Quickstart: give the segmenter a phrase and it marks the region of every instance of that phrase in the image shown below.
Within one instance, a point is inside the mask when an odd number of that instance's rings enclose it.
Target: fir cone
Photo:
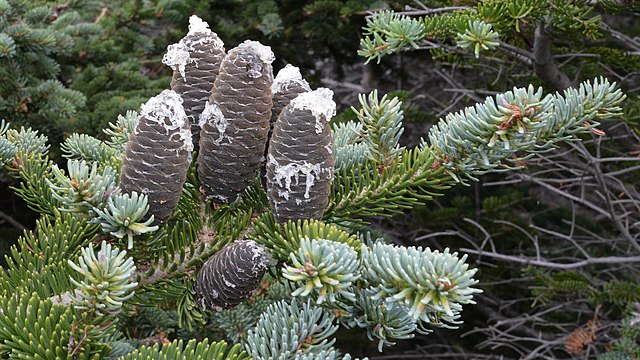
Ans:
[[[247,299],[258,287],[267,268],[275,263],[263,247],[252,240],[239,240],[225,247],[207,260],[198,272],[195,288],[199,303],[204,307],[214,311],[218,311],[235,306]]]
[[[200,118],[201,131],[198,175],[208,198],[213,198],[216,203],[230,203],[236,200],[241,193],[255,178],[262,162],[266,145],[272,104],[271,88],[273,77],[271,64],[275,57],[269,48],[253,41],[246,41],[229,52],[222,64],[214,85],[211,96]]]
[[[331,184],[333,179],[334,163],[331,130],[327,121],[335,114],[336,106],[332,99],[332,90],[321,88],[314,91],[300,94],[283,109],[275,124],[269,148],[267,163],[267,189],[270,206],[278,222],[301,219],[320,219],[328,203]]]
[[[302,78],[299,68],[298,68],[289,64],[278,72],[271,87],[273,100],[273,104],[271,118],[271,127],[272,127],[284,107],[299,94],[311,91],[311,89],[307,81]]]
[[[189,32],[180,42],[168,46],[167,51],[163,58],[163,63],[171,67],[174,71],[171,83],[171,89],[183,97],[183,105],[191,126],[192,136],[195,150],[197,151],[199,146],[199,137],[200,127],[198,123],[200,116],[211,93],[212,88],[222,61],[225,56],[224,44],[215,32],[211,31],[208,24],[193,14],[189,19]]]
[[[271,139],[274,124],[279,115],[284,107],[299,94],[311,91],[309,84],[303,79],[299,68],[288,64],[278,72],[271,87],[273,99],[273,105],[271,114],[270,127],[268,139]],[[262,164],[261,177],[262,185],[266,190],[266,162]],[[269,140],[265,152],[265,160],[267,157]]]
[[[179,200],[191,160],[191,155],[193,148],[191,133],[180,95],[170,90],[166,90],[142,105],[141,112],[134,129],[129,138],[124,155],[120,178],[120,187],[123,192],[130,193],[134,191],[148,195],[149,209],[147,216],[154,215],[154,224],[164,224],[171,215]]]

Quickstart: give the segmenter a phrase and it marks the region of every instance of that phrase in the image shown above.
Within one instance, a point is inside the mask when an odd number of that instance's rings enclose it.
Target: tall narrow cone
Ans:
[[[321,219],[329,200],[329,195],[334,173],[334,165],[332,136],[328,121],[335,113],[336,105],[332,99],[333,93],[330,89],[321,88],[314,91],[300,94],[283,109],[275,124],[268,152],[267,167],[267,190],[270,206],[278,222],[302,219]]]
[[[274,56],[269,47],[264,46],[254,41],[246,41],[230,51],[222,64],[214,85],[211,96],[200,118],[201,131],[198,174],[207,198],[212,198],[215,203],[233,203],[256,177],[262,162],[267,141],[272,104],[271,86],[273,81],[272,64]]]
[[[148,195],[149,210],[147,216],[154,215],[154,224],[163,224],[169,219],[179,200],[187,175],[192,156],[193,147],[189,123],[183,107],[180,95],[170,90],[164,90],[161,94],[152,98],[142,106],[140,115],[130,136],[126,146],[120,178],[120,187],[124,193],[130,193],[134,191]]]
[[[200,127],[198,123],[200,116],[210,95],[222,61],[226,55],[223,42],[216,33],[210,30],[208,24],[193,14],[189,19],[189,33],[177,43],[168,46],[167,52],[163,58],[163,63],[171,67],[174,71],[171,83],[171,89],[182,96],[184,109],[191,125],[192,136],[195,150],[197,151],[199,146],[199,137]]]

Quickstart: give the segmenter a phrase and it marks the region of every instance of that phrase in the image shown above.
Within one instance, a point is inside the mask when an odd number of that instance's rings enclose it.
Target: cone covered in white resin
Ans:
[[[166,90],[142,105],[141,112],[127,143],[120,178],[120,187],[123,192],[130,193],[134,191],[148,195],[149,210],[147,216],[154,215],[154,224],[162,224],[170,217],[178,202],[191,160],[193,146],[189,123],[182,105],[182,98],[172,90]]]
[[[210,30],[208,24],[193,14],[189,20],[189,32],[180,42],[168,46],[167,52],[163,58],[163,63],[171,67],[174,71],[171,83],[171,89],[181,95],[184,101],[183,105],[191,126],[195,150],[198,149],[199,136],[200,128],[198,124],[199,118],[210,95],[222,61],[225,56],[224,44],[214,31]]]
[[[239,240],[228,245],[208,259],[198,273],[195,288],[198,300],[203,307],[214,311],[218,311],[235,306],[247,299],[258,287],[267,268],[275,263],[262,246],[251,240]]]
[[[331,184],[333,179],[334,163],[331,131],[328,121],[335,113],[336,105],[332,99],[333,93],[330,89],[321,88],[314,91],[301,94],[291,101],[281,112],[275,124],[269,147],[267,162],[267,192],[271,208],[278,222],[301,219],[320,219],[328,203]]]
[[[218,203],[230,203],[236,200],[241,193],[256,177],[264,156],[270,124],[272,101],[271,86],[273,82],[273,73],[271,64],[275,58],[270,48],[253,41],[246,41],[228,52],[222,64],[214,85],[211,96],[200,118],[201,131],[200,148],[198,159],[198,175],[207,196]]]

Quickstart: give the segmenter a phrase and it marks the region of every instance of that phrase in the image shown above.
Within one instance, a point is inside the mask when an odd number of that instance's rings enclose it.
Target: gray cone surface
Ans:
[[[181,95],[184,101],[183,105],[191,126],[192,136],[194,146],[194,150],[198,151],[200,134],[199,118],[211,93],[212,88],[219,71],[220,66],[226,54],[223,48],[215,46],[220,41],[218,37],[215,33],[196,33],[187,36],[181,40],[186,44],[189,44],[189,53],[190,59],[185,65],[184,73],[186,73],[184,79],[178,69],[174,70],[173,76],[171,82],[171,89]]]
[[[318,132],[316,116],[309,110],[295,109],[291,103],[284,108],[275,124],[269,147],[266,169],[267,190],[270,206],[278,222],[282,223],[288,220],[309,219],[321,219],[328,202],[330,190],[333,179],[334,159],[332,155],[332,143],[331,130],[324,115],[321,116],[322,130]]]
[[[142,114],[139,118],[136,127],[130,136],[124,154],[120,177],[120,187],[124,193],[136,192],[147,194],[148,198],[149,210],[145,219],[154,216],[154,224],[161,225],[169,219],[179,200],[191,160],[191,141],[189,131],[189,123],[184,119],[182,128],[168,129],[165,124],[171,124],[171,120],[167,116],[159,122],[151,116]],[[185,140],[185,132],[188,134]],[[181,105],[179,110],[183,111]]]
[[[195,289],[199,303],[204,307],[214,311],[218,311],[232,307],[244,301],[257,289],[266,270],[273,261],[263,247],[250,240],[238,240],[227,246],[209,258],[198,272]]]
[[[240,46],[229,51],[221,66],[220,71],[216,79],[209,102],[210,106],[216,106],[223,118],[214,121],[206,116],[207,108],[201,116],[200,150],[198,157],[198,175],[207,196],[217,203],[232,203],[256,177],[264,156],[270,124],[272,103],[271,86],[273,79],[271,64],[265,62],[250,47]]]
[[[267,159],[268,149],[273,132],[273,128],[278,117],[286,105],[287,105],[296,97],[300,94],[311,91],[311,90],[306,81],[299,81],[295,80],[287,83],[280,90],[273,93],[273,105],[271,115],[267,146],[265,150],[265,160]],[[262,164],[261,179],[262,186],[266,189],[266,161]]]

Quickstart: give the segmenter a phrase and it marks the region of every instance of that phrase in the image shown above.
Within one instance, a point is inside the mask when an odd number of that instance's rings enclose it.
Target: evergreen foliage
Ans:
[[[94,251],[91,243],[88,248],[82,248],[82,254],[78,259],[78,264],[69,259],[69,266],[85,279],[77,280],[72,276],[71,281],[80,293],[79,297],[74,298],[74,308],[94,312],[99,316],[103,316],[117,312],[126,300],[130,299],[134,294],[131,290],[136,287],[138,283],[132,282],[132,276],[135,270],[132,258],[123,259],[127,251],[120,252],[117,248],[113,249],[110,245],[103,241],[97,255]]]
[[[483,263],[484,277],[494,285],[484,287],[486,304],[467,333],[474,349],[494,352],[506,357],[553,358],[632,358],[627,337],[612,349],[624,310],[637,301],[638,278],[633,269],[638,259],[637,229],[625,226],[636,222],[637,197],[620,194],[637,194],[637,169],[616,161],[604,166],[597,165],[617,156],[636,161],[638,103],[636,65],[638,58],[638,7],[635,1],[568,1],[540,0],[438,1],[416,2],[398,12],[380,11],[368,16],[358,54],[393,74],[410,76],[398,81],[416,99],[429,99],[419,104],[423,110],[445,113],[468,100],[478,103],[483,96],[526,81],[556,92],[552,98],[532,95],[531,104],[517,110],[506,100],[496,100],[489,108],[502,109],[491,117],[495,122],[480,126],[475,116],[488,109],[468,108],[449,115],[432,128],[428,145],[450,149],[445,156],[437,159],[435,169],[448,162],[449,169],[464,166],[467,171],[454,171],[448,175],[472,187],[454,191],[461,195],[451,199],[439,199],[436,206],[413,212],[416,218],[388,221],[399,227],[409,224],[427,234],[419,237],[440,244],[461,243]],[[568,137],[556,144],[562,153],[540,152],[524,143],[535,138],[535,123],[526,123],[534,112],[559,103],[575,115],[576,123],[556,126],[550,116],[547,128],[559,135],[577,130],[577,136],[588,143],[564,145]],[[606,101],[590,91],[608,85],[600,80],[588,84],[583,81],[597,75],[622,79],[618,86],[630,95],[614,109],[625,122],[612,122],[589,110],[590,104]],[[504,181],[485,175],[484,164],[497,164],[490,172],[521,168],[523,172]],[[628,198],[629,211],[611,203],[614,196],[597,197],[607,192]],[[432,138],[444,124],[450,133],[465,134],[460,137]],[[469,160],[478,154],[473,164],[452,165],[457,155]],[[479,186],[458,175],[465,173],[482,182]],[[514,89],[511,95],[524,99],[530,96]],[[582,171],[595,178],[572,177]],[[418,57],[429,65],[415,68]],[[485,142],[469,141],[479,133]],[[501,151],[503,160],[492,162]],[[601,124],[587,131],[594,121]],[[482,128],[492,129],[489,137]],[[562,337],[561,346],[552,344]],[[608,174],[621,177],[614,181]],[[587,324],[577,327],[563,324]],[[419,50],[420,54],[403,53]],[[445,89],[441,95],[435,89]]]
[[[272,47],[281,62],[280,66],[290,63],[300,67],[303,73],[310,69],[315,69],[314,63],[320,58],[330,58],[338,64],[352,63],[358,61],[356,56],[357,44],[351,40],[358,37],[359,29],[363,22],[362,16],[368,11],[392,6],[385,1],[371,0],[330,1],[325,0],[285,1],[265,1],[251,2],[231,1],[223,2],[212,0],[200,3],[203,16],[220,35],[229,43],[239,44],[246,38],[256,39]],[[341,33],[345,36],[334,36]]]
[[[314,359],[351,358],[333,348],[338,327],[363,329],[380,350],[398,340],[430,332],[434,327],[457,328],[464,305],[474,304],[474,295],[480,293],[475,268],[456,252],[372,242],[370,233],[361,233],[372,216],[389,216],[433,199],[453,186],[477,180],[478,175],[520,169],[520,162],[553,150],[560,144],[580,141],[579,135],[598,132],[599,121],[619,116],[625,95],[605,78],[584,82],[577,88],[543,96],[543,89],[517,88],[445,117],[425,135],[428,141],[414,147],[399,146],[404,117],[401,100],[373,93],[360,96],[361,109],[354,109],[357,120],[329,127],[328,120],[333,115],[332,92],[323,90],[298,94],[278,115],[268,155],[274,155],[285,134],[299,141],[298,130],[324,135],[322,140],[289,147],[268,172],[267,190],[261,187],[257,171],[266,146],[271,106],[272,50],[249,40],[227,54],[203,112],[199,154],[192,154],[190,125],[180,96],[169,89],[142,106],[140,114],[128,113],[105,131],[109,141],[78,135],[71,136],[62,147],[69,159],[66,173],[49,160],[46,138],[31,130],[0,129],[0,152],[4,166],[17,180],[16,193],[42,214],[36,231],[27,231],[13,248],[6,270],[0,276],[0,323],[0,355],[9,357],[58,358],[103,358],[117,354],[122,359]],[[158,332],[153,340],[133,331],[118,339],[127,319],[136,320],[136,306],[149,306],[138,318],[155,316],[159,327],[175,327],[173,342]],[[293,190],[303,207],[308,194],[320,199],[312,217],[302,211],[280,218],[272,186],[279,181],[280,191]],[[307,149],[323,151],[322,163],[330,180],[320,186],[310,172],[299,169],[310,161]],[[208,333],[189,334],[204,328],[209,318],[235,343],[229,350],[225,341],[209,342]],[[618,299],[634,288],[632,283],[612,282],[604,287]],[[578,276],[558,279],[558,289],[577,289],[585,284]],[[489,40],[496,38],[483,24],[466,21]],[[267,270],[279,284],[259,285]],[[469,37],[465,47],[494,45]],[[486,208],[501,207],[503,199],[487,200]],[[277,28],[274,16],[265,18],[264,27]],[[118,241],[127,235],[127,252]],[[586,19],[579,29],[592,31]],[[278,123],[284,121],[292,126],[285,131]],[[139,341],[134,350],[128,339]],[[241,162],[224,161],[246,156]],[[218,161],[222,166],[213,166],[206,161]],[[618,349],[627,349],[623,339]],[[239,308],[218,311],[239,304]]]
[[[79,24],[74,22],[80,16],[75,10],[63,11],[64,8],[41,2],[18,0],[7,0],[0,3],[0,72],[0,112],[6,120],[17,126],[28,126],[41,131],[53,140],[60,141],[64,132],[74,129],[71,125],[77,118],[78,109],[85,105],[86,98],[82,93],[66,88],[59,79],[61,72],[60,58],[71,54],[78,38],[92,36],[99,30],[97,25],[84,23]]]
[[[227,350],[228,345],[224,342],[210,343],[206,340],[199,342],[192,340],[183,345],[183,341],[179,340],[161,346],[155,345],[151,347],[143,347],[132,352],[120,358],[122,360],[141,360],[164,359],[168,360],[173,359],[198,360],[200,359],[205,360],[236,360],[249,359],[246,353],[240,350],[239,345],[236,345]]]
[[[333,316],[318,307],[314,307],[308,303],[300,303],[294,299],[290,302],[282,301],[270,305],[267,310],[260,318],[254,329],[249,332],[246,347],[253,358],[266,359],[286,359],[295,358],[297,353],[303,354],[316,353],[329,350],[336,339],[329,339],[339,327],[333,324]]]
[[[357,252],[350,245],[321,239],[303,239],[297,254],[290,254],[291,266],[286,265],[282,275],[300,286],[290,295],[295,296],[309,296],[312,292],[317,304],[322,304],[325,300],[333,304],[337,301],[336,296],[341,296],[350,301],[356,301],[353,286],[360,277],[358,266],[359,264]]]

